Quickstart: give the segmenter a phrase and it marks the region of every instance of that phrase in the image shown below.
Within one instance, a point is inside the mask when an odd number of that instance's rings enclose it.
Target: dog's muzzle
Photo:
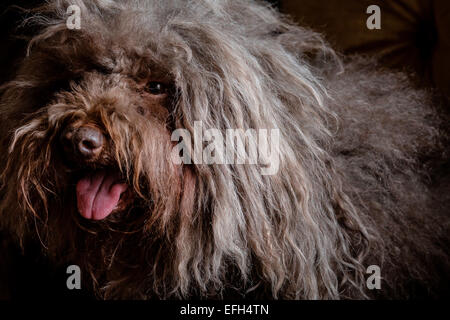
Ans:
[[[105,142],[105,138],[103,134],[99,128],[89,125],[85,125],[75,129],[71,128],[64,131],[61,137],[61,140],[65,150],[66,156],[78,158],[81,160],[87,160],[89,161],[94,160],[99,157],[103,150]]]
[[[86,219],[101,220],[107,217],[113,212],[121,207],[121,197],[129,187],[123,181],[120,172],[109,167],[102,160],[108,152],[107,143],[106,139],[100,128],[92,124],[85,124],[78,127],[68,126],[62,133],[60,138],[64,154],[68,161],[67,165],[73,169],[77,170],[78,174],[75,191],[77,199],[77,205],[79,213]]]

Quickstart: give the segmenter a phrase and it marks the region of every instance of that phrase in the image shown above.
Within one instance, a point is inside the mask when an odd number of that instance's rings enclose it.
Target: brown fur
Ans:
[[[1,102],[1,151],[9,155],[1,160],[2,178],[0,222],[20,242],[31,239],[42,243],[43,252],[56,264],[78,263],[82,268],[87,285],[101,298],[221,297],[236,293],[242,296],[296,299],[333,299],[344,298],[436,296],[446,291],[449,270],[448,243],[448,208],[441,207],[427,185],[428,168],[419,159],[431,153],[442,157],[439,120],[426,93],[412,89],[405,75],[376,71],[372,63],[360,57],[342,61],[317,33],[298,27],[260,3],[237,0],[167,1],[75,1],[56,0],[39,9],[30,21],[42,29],[32,40],[28,57],[22,62],[15,79],[3,87]],[[211,128],[280,128],[280,169],[275,176],[263,176],[256,165],[174,165],[170,160],[172,129],[185,128],[191,131],[196,120]],[[120,171],[130,187],[132,200],[103,221],[87,221],[77,211],[74,187],[81,168],[67,163],[58,138],[68,126],[96,125],[108,136],[108,148],[90,169],[104,168]],[[66,7],[77,3],[82,9],[82,30],[66,29]],[[366,289],[366,267],[379,264],[383,278],[381,291]],[[162,97],[150,95],[146,89],[148,81],[167,82],[170,91]]]

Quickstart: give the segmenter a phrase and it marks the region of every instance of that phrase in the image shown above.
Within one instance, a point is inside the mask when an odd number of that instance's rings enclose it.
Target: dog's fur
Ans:
[[[266,5],[242,0],[145,0],[55,0],[37,9],[26,22],[41,29],[30,42],[29,53],[18,69],[15,79],[4,86],[1,102],[1,153],[2,184],[0,210],[0,226],[20,242],[40,241],[44,253],[54,264],[80,264],[86,285],[100,298],[150,298],[225,297],[229,296],[318,299],[437,296],[444,294],[448,284],[448,209],[437,201],[446,189],[444,185],[435,198],[428,186],[429,167],[422,161],[430,155],[442,157],[442,138],[438,116],[427,93],[413,89],[404,74],[377,71],[373,63],[361,58],[340,59],[318,34],[296,26]],[[257,165],[175,165],[170,159],[172,129],[185,128],[192,131],[195,120],[201,120],[206,128],[280,129],[280,167],[277,174],[264,176]],[[122,173],[129,186],[131,200],[103,221],[84,220],[78,213],[74,188],[82,173],[77,166],[66,161],[59,138],[67,126],[75,127],[88,123],[101,127],[108,139],[108,149],[89,169],[107,168]],[[81,30],[68,30],[66,8],[73,3],[81,7]],[[381,290],[368,290],[366,283],[368,266],[381,266]],[[171,88],[163,98],[152,96],[145,89],[149,80],[166,82]]]

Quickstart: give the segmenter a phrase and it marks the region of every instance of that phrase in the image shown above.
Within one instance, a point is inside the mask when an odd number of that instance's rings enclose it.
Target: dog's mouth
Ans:
[[[107,170],[97,170],[84,173],[83,174],[76,184],[77,207],[79,212],[84,218],[94,220],[102,220],[109,216],[112,213],[126,206],[127,198],[127,193],[128,187],[119,174],[113,171]]]

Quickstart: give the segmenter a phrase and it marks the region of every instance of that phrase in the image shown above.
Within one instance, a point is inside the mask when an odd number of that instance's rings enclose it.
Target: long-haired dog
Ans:
[[[18,67],[14,80],[2,86],[1,110],[1,168],[0,220],[2,229],[20,243],[39,242],[43,252],[54,265],[79,264],[85,285],[100,298],[218,298],[231,296],[294,299],[321,299],[438,296],[447,293],[449,267],[448,209],[438,201],[448,188],[433,196],[429,183],[429,155],[442,156],[442,136],[439,119],[426,92],[414,90],[404,74],[377,71],[373,63],[361,58],[340,59],[317,33],[297,26],[263,3],[240,0],[115,0],[54,0],[36,9],[26,22],[39,30],[30,42],[28,54]],[[263,165],[255,163],[189,163],[173,161],[175,142],[171,132],[185,128],[193,137],[197,120],[205,131],[212,128],[223,134],[228,129],[279,130],[279,141],[270,146],[278,148],[279,166],[274,174],[263,174]],[[68,29],[69,5],[80,8],[80,29]],[[368,278],[378,268],[381,284],[373,288]],[[248,152],[256,142],[250,138],[243,145]],[[239,154],[238,143],[230,145]]]

